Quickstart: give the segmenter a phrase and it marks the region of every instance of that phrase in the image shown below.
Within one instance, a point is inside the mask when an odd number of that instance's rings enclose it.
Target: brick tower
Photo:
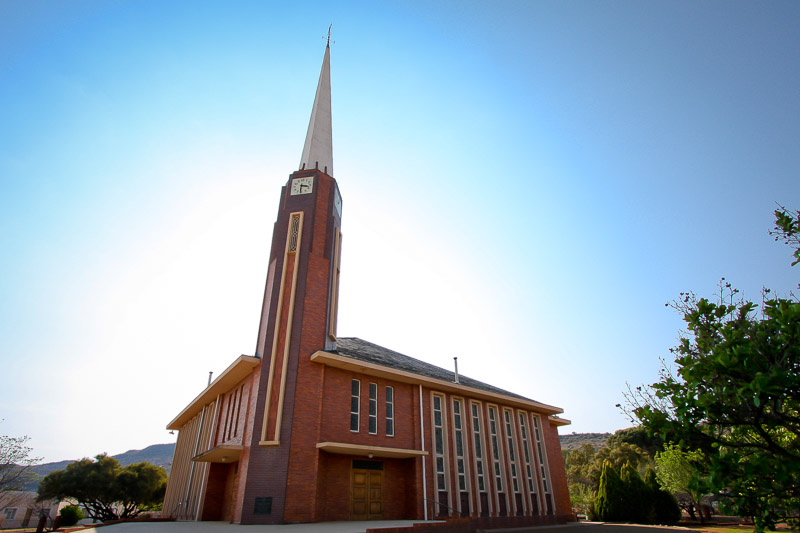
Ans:
[[[281,193],[278,213],[274,228],[256,354],[262,361],[257,386],[258,393],[252,420],[252,430],[239,464],[241,485],[233,520],[244,524],[307,521],[315,519],[315,486],[303,483],[303,478],[314,475],[316,444],[314,428],[318,425],[322,367],[310,362],[308,355],[320,349],[335,349],[338,276],[341,239],[340,226],[342,202],[336,182],[333,178],[330,85],[330,45],[326,49],[299,170],[291,174]],[[268,475],[248,475],[248,472],[270,473]]]

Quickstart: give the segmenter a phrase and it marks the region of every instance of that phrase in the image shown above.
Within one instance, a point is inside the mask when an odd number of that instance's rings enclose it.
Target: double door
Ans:
[[[383,518],[383,471],[374,469],[362,469],[353,467],[351,475],[351,499],[350,520],[379,520]]]

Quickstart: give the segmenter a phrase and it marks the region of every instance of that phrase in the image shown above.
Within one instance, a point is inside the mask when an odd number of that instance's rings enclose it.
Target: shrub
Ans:
[[[65,527],[73,526],[80,520],[84,518],[84,514],[78,505],[68,505],[60,510],[59,514],[61,518],[61,525]]]
[[[656,473],[652,468],[648,468],[645,477],[645,485],[649,488],[653,505],[654,517],[654,523],[665,525],[673,525],[679,523],[681,516],[681,509],[675,497],[670,493],[662,489],[658,483]]]

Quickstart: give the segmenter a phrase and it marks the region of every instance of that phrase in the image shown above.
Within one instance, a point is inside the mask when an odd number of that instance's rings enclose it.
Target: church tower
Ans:
[[[336,348],[336,327],[341,241],[340,232],[342,201],[333,173],[330,76],[330,43],[327,44],[299,169],[291,174],[281,193],[277,219],[274,226],[267,278],[255,355],[262,360],[258,381],[252,433],[240,463],[241,495],[241,517],[233,519],[242,523],[267,523],[314,520],[314,494],[292,494],[288,500],[299,504],[297,508],[287,505],[287,494],[295,489],[294,477],[308,475],[307,469],[314,469],[315,437],[312,424],[303,423],[303,419],[314,419],[321,411],[314,400],[320,397],[322,367],[310,362],[309,356],[318,350]],[[248,471],[262,472],[270,475],[247,475]]]

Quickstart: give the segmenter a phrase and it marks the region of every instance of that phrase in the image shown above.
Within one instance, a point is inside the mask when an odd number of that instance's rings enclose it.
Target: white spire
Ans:
[[[330,48],[329,43],[326,48],[310,120],[300,163],[300,168],[312,169],[317,168],[333,177],[332,150],[331,92],[330,79]]]

